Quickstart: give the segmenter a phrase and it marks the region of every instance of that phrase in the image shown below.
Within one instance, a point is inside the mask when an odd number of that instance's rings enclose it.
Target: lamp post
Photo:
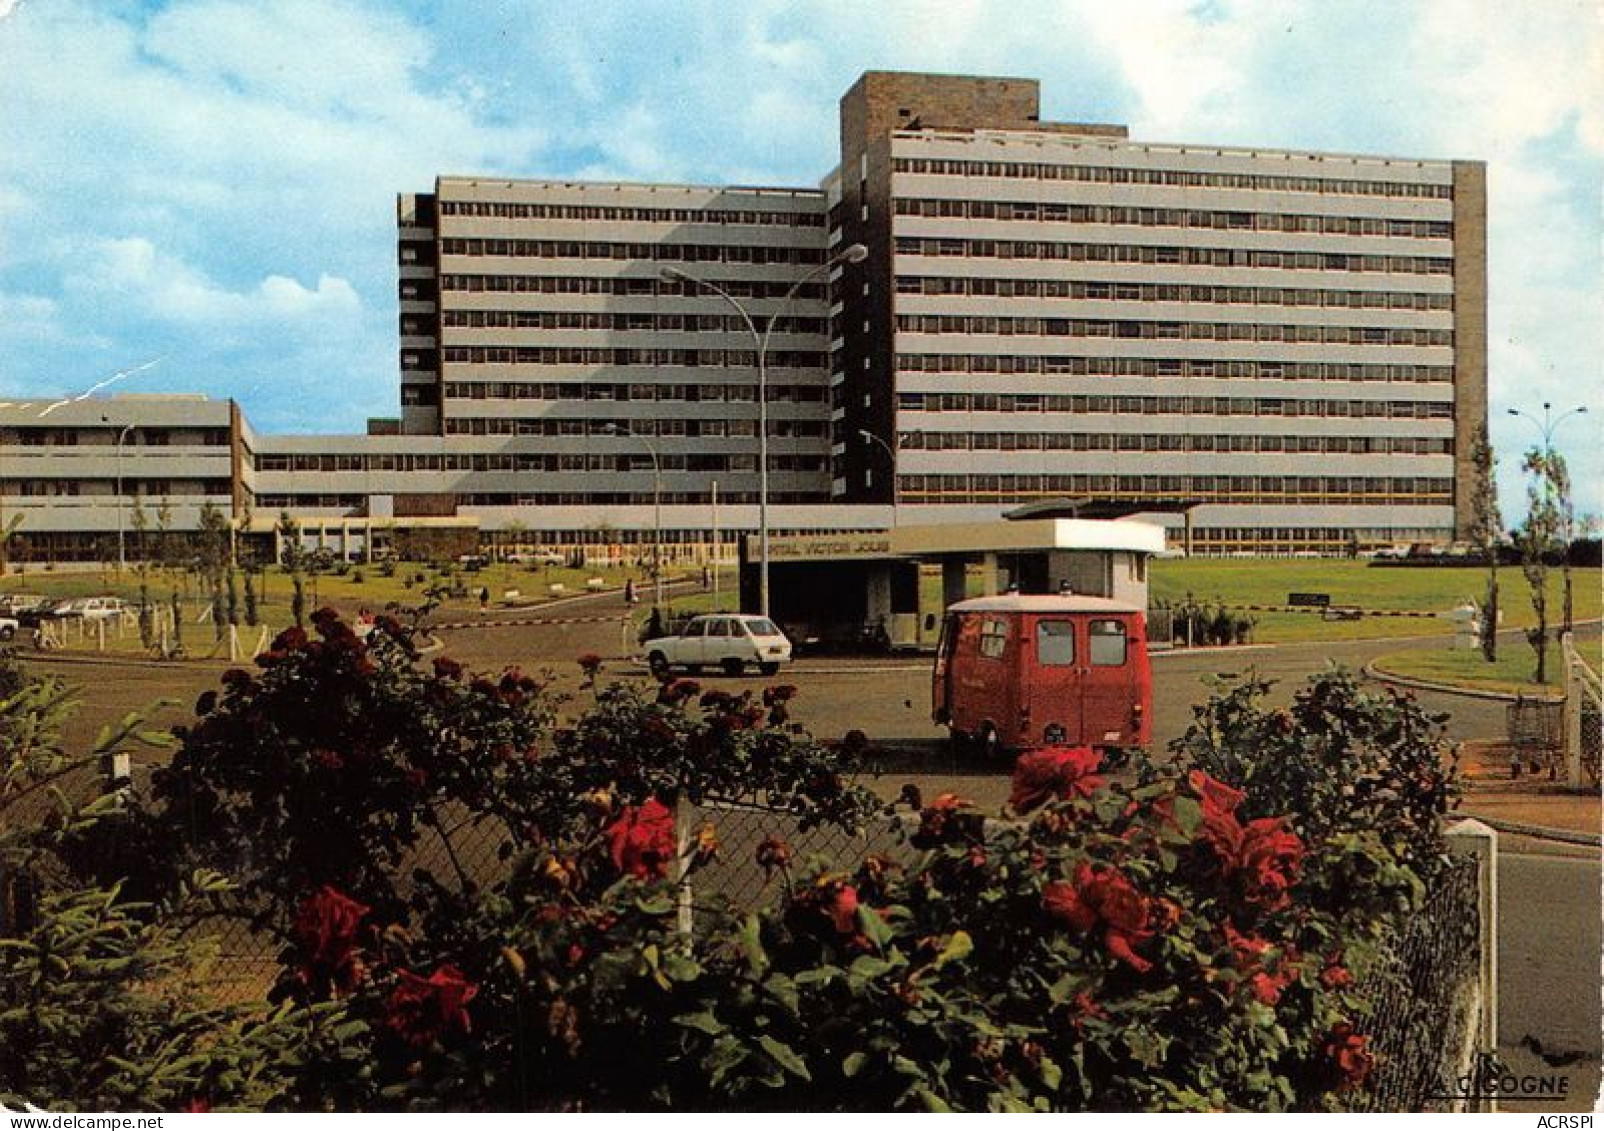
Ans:
[[[803,286],[839,265],[860,262],[867,258],[868,250],[862,243],[854,243],[841,250],[797,279],[786,292],[777,308],[768,317],[761,332],[747,308],[721,286],[676,268],[664,267],[659,276],[666,280],[687,283],[716,294],[735,309],[753,338],[756,349],[758,424],[760,613],[767,618],[770,612],[768,484],[768,441],[766,387],[766,357],[769,341],[777,321]]]
[[[897,459],[895,451],[885,439],[865,429],[858,429],[858,435],[867,443],[878,444],[887,454],[889,461],[889,476],[891,485],[893,518],[892,527],[896,528],[899,524],[898,519],[899,495],[897,473]]]
[[[122,428],[118,435],[116,443],[117,530],[118,558],[118,573],[120,577],[125,567],[125,545],[124,522],[125,497],[123,489],[122,459],[124,442],[128,434],[136,425],[130,423]]]
[[[662,536],[661,489],[661,465],[655,444],[642,434],[634,432],[626,426],[610,423],[602,426],[603,434],[628,436],[640,440],[647,450],[652,461],[653,471],[654,529],[653,556],[654,600],[657,610],[663,607],[661,548]]]
[[[1526,419],[1539,429],[1543,441],[1542,454],[1545,463],[1550,463],[1554,454],[1553,435],[1558,426],[1567,419],[1588,412],[1586,406],[1579,405],[1563,412],[1556,417],[1552,415],[1552,403],[1545,400],[1542,404],[1542,419],[1516,408],[1508,408],[1509,415]],[[1566,544],[1564,549],[1563,568],[1564,580],[1562,632],[1569,633],[1572,628],[1572,581],[1570,565],[1570,544],[1571,532],[1569,519],[1570,509],[1567,504],[1563,512],[1565,524],[1563,534]],[[1555,485],[1546,472],[1543,476],[1545,499],[1550,499]]]

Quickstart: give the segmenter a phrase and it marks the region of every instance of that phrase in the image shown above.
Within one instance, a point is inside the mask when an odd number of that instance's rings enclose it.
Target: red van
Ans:
[[[1013,751],[1051,745],[1087,745],[1099,748],[1143,746],[1150,742],[1152,684],[1143,610],[1124,602],[1088,596],[1005,595],[959,602],[948,609],[941,633],[933,679],[933,719],[948,726],[956,742],[971,743],[988,752]]]

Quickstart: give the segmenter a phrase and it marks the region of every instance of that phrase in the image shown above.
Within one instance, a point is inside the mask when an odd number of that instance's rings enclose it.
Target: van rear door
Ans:
[[[1082,733],[1082,716],[1084,648],[1077,634],[1076,618],[1043,616],[1036,619],[1028,641],[1023,642],[1024,660],[1021,672],[1021,697],[1028,716],[1027,733],[1020,734],[1021,742],[1030,745],[1077,744],[1087,740]]]
[[[1125,616],[1093,616],[1086,621],[1086,657],[1082,668],[1084,679],[1082,692],[1083,724],[1083,742],[1096,746],[1129,744],[1137,741],[1133,709],[1140,693],[1136,678],[1136,656],[1146,645]]]

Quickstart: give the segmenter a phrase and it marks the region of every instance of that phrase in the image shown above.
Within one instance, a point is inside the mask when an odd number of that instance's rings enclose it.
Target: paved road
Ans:
[[[1600,896],[1601,871],[1599,858],[1537,856],[1505,852],[1500,855],[1499,883],[1502,912],[1499,917],[1500,1055],[1516,1076],[1560,1074],[1566,1082],[1567,1104],[1509,1103],[1513,1110],[1592,1110],[1600,1095],[1604,1024],[1600,1000],[1600,957],[1604,952],[1604,912]],[[1574,1062],[1558,1069],[1541,1061],[1529,1044],[1534,1040],[1548,1056]]]

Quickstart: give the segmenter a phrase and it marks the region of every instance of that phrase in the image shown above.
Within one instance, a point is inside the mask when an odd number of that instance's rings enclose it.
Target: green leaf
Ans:
[[[725,1032],[727,1027],[722,1023],[709,1011],[701,1011],[696,1013],[681,1015],[673,1019],[674,1024],[715,1037]]]
[[[868,1061],[869,1057],[867,1053],[860,1051],[856,1051],[845,1057],[842,1063],[842,1074],[849,1079],[855,1078],[862,1070]]]
[[[811,1076],[804,1061],[787,1045],[765,1034],[757,1037],[757,1043],[774,1061],[787,1071],[804,1080],[811,1082]]]
[[[1202,824],[1202,806],[1193,798],[1177,795],[1174,800],[1173,812],[1176,823],[1187,837],[1195,836]]]
[[[954,932],[943,949],[934,961],[934,967],[939,968],[951,962],[961,961],[969,956],[973,951],[974,947],[972,937],[965,931],[959,930]]]

